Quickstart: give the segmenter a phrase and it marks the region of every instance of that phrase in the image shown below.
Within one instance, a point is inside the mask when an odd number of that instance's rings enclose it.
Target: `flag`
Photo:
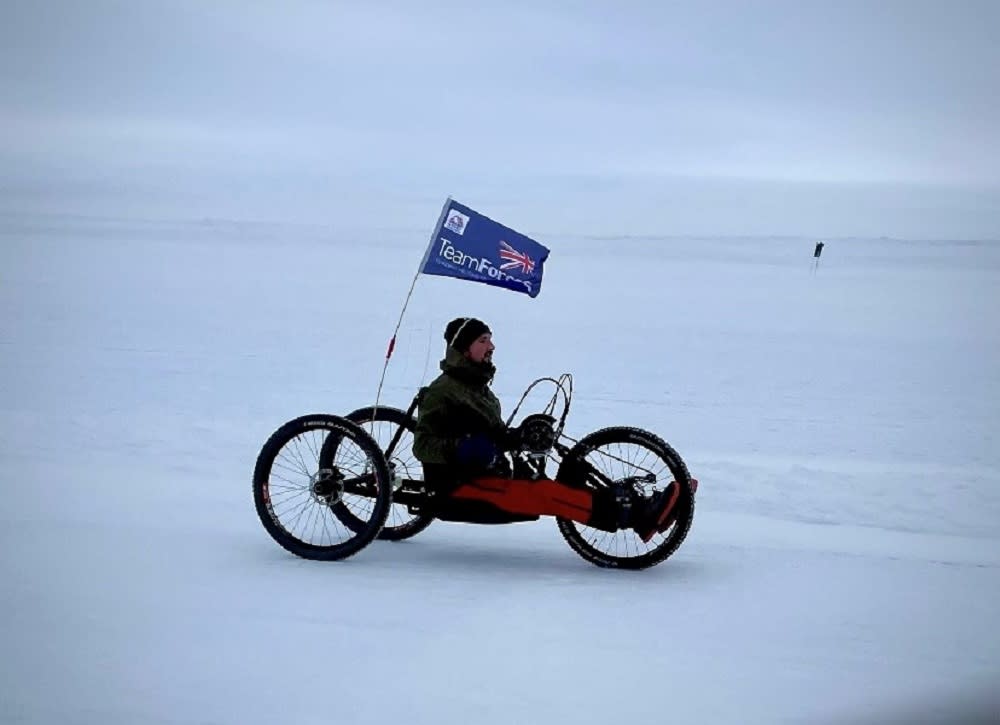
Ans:
[[[445,203],[440,218],[432,236],[420,269],[423,274],[451,277],[487,284],[526,294],[533,298],[540,293],[544,264],[550,252],[545,246],[449,198]]]

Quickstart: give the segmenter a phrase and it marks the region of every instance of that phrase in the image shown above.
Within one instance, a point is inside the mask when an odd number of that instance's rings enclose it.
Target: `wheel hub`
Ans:
[[[332,504],[340,501],[344,491],[343,483],[344,477],[337,468],[322,468],[310,477],[310,491],[314,499],[323,504]]]
[[[400,468],[394,460],[388,462],[388,466],[390,473],[391,486],[394,493],[402,488],[404,481],[402,474],[401,476]]]

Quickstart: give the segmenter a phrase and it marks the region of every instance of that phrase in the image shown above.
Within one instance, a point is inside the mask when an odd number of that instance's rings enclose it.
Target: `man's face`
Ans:
[[[471,344],[466,354],[469,359],[475,363],[492,362],[492,354],[495,349],[490,333],[484,333]]]

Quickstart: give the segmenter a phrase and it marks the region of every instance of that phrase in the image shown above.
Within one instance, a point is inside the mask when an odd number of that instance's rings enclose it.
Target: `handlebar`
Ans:
[[[506,422],[507,429],[519,431],[520,444],[531,452],[540,453],[549,450],[561,434],[570,409],[573,389],[573,379],[571,374],[565,372],[557,379],[546,377],[538,378],[527,387]],[[545,382],[552,383],[555,388],[552,397],[541,412],[528,415],[517,429],[512,429],[511,425],[529,393],[538,385]],[[561,395],[563,403],[561,413],[558,418],[554,415]]]

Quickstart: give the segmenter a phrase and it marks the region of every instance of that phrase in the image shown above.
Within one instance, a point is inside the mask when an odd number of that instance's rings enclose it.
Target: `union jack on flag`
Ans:
[[[534,261],[526,253],[518,251],[506,242],[501,240],[499,253],[500,257],[503,262],[500,267],[501,270],[507,270],[518,269],[525,274],[531,274],[534,269],[535,265]]]

